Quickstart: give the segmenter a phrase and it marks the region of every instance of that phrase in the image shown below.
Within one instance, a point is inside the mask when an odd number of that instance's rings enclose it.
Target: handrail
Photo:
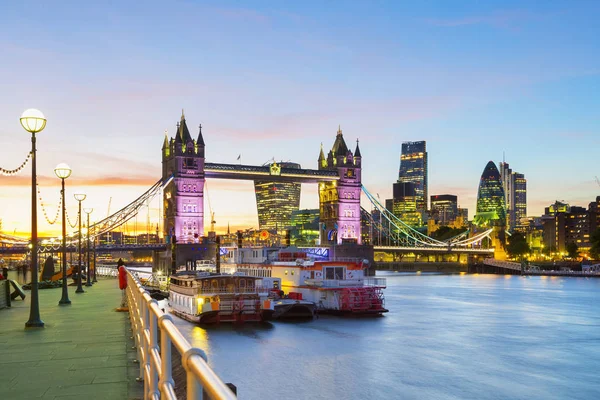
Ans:
[[[203,392],[211,399],[233,400],[238,398],[208,365],[206,354],[200,349],[192,346],[176,327],[173,322],[170,315],[165,314],[160,308],[157,301],[151,298],[134,275],[127,269],[127,297],[130,317],[140,368],[140,377],[144,382],[144,399],[161,399],[176,400],[175,390],[175,384],[172,377],[172,366],[171,347],[172,343],[181,356],[181,363],[186,372],[187,399],[203,399]],[[160,346],[157,338],[160,331]]]

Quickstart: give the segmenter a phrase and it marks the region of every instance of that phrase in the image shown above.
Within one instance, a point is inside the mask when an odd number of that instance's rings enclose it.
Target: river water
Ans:
[[[575,399],[600,399],[600,279],[482,275],[410,275],[395,273],[377,273],[387,278],[386,306],[391,311],[381,318],[348,318],[325,316],[310,322],[275,322],[266,324],[201,328],[175,317],[176,324],[192,344],[206,350],[210,364],[224,380],[236,384],[241,399]]]
[[[329,316],[306,322],[279,322],[202,328],[175,317],[175,323],[192,344],[205,350],[210,364],[224,381],[235,383],[241,399],[529,399],[600,399],[600,278],[529,277],[493,275],[421,275],[379,272],[378,276],[387,277],[386,307],[391,311],[381,318],[348,318]]]

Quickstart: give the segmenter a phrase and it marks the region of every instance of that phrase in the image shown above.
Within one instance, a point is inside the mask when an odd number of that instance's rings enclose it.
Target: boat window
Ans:
[[[239,282],[239,287],[241,288],[245,288],[246,284],[245,280],[244,279],[240,279]]]
[[[344,279],[344,267],[325,267],[325,279],[329,279],[342,280]]]
[[[310,273],[310,279],[314,279],[314,273],[316,272],[312,271]]]

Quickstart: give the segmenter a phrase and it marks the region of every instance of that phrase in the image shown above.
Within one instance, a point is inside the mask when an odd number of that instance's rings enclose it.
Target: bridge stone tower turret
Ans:
[[[196,243],[204,234],[204,207],[203,194],[205,177],[204,173],[205,155],[205,145],[200,126],[197,140],[192,139],[188,129],[183,111],[177,127],[175,138],[168,138],[166,131],[162,151],[163,180],[166,181],[172,177],[172,181],[164,188],[163,202],[164,206],[164,237],[176,237],[178,243]]]
[[[319,182],[320,221],[321,225],[321,244],[340,244],[344,242],[352,242],[361,244],[361,223],[360,206],[361,184],[361,163],[362,159],[358,143],[354,152],[348,149],[342,134],[341,128],[339,128],[333,147],[325,158],[322,146],[318,161],[319,170],[332,170],[338,172],[339,180],[330,182]]]

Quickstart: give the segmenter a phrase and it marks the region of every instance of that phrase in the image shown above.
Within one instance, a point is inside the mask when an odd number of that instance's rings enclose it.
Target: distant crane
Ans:
[[[208,201],[209,210],[211,218],[211,220],[210,224],[211,224],[209,233],[210,232],[215,232],[215,223],[216,225],[215,217],[215,213],[213,212],[208,191],[208,186],[206,180],[205,183],[205,187],[206,197]]]
[[[597,175],[596,177],[595,175],[595,180],[599,187],[600,187],[600,180]]]
[[[110,215],[110,211],[112,199],[112,197],[109,198],[109,199],[107,215],[107,219]],[[106,242],[109,244],[110,244],[110,232],[107,232]]]
[[[215,213],[211,211],[211,227],[210,232],[214,232],[215,230],[215,223],[216,225],[215,217]]]

